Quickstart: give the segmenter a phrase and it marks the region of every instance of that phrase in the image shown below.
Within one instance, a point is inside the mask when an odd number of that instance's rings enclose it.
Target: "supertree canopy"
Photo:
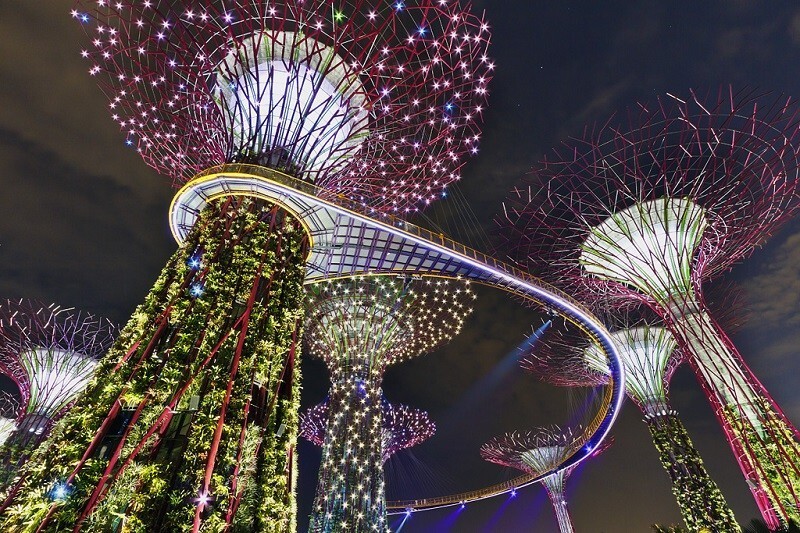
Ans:
[[[392,405],[384,397],[381,402],[381,441],[382,445],[381,462],[384,463],[397,453],[405,449],[413,447],[427,440],[433,436],[436,430],[436,426],[425,411],[419,410],[402,404]],[[320,447],[324,445],[328,421],[330,416],[329,401],[327,400],[308,409],[305,413],[301,414],[299,435],[307,440]]]
[[[570,143],[552,159],[543,163],[534,186],[517,189],[507,204],[501,223],[508,243],[519,263],[562,287],[587,289],[604,298],[644,302],[658,312],[689,360],[712,405],[765,519],[773,528],[800,517],[800,442],[797,432],[753,374],[716,321],[708,313],[702,285],[748,255],[796,211],[798,200],[798,127],[794,108],[789,101],[727,91],[706,103],[694,95],[687,102],[673,97],[631,114],[627,125],[617,126],[611,122]]]
[[[572,447],[576,444],[572,429],[553,426],[525,432],[517,431],[494,438],[482,446],[480,452],[484,460],[513,468],[534,476],[544,476],[541,481],[545,488],[553,506],[561,533],[572,533],[574,529],[567,505],[565,490],[565,482],[577,466],[555,470],[573,453]],[[593,455],[597,455],[606,449],[610,443],[606,443],[598,448]]]
[[[392,428],[392,419],[383,420],[384,402],[381,386],[385,370],[388,366],[423,354],[446,342],[461,330],[474,296],[467,282],[428,278],[414,279],[378,276],[352,278],[315,285],[309,290],[304,333],[310,354],[325,361],[331,376],[331,387],[328,398],[328,414],[318,486],[311,518],[310,530],[323,532],[361,530],[367,528],[387,530],[383,466],[387,452],[386,431]]]
[[[406,213],[438,197],[446,184],[456,179],[464,156],[477,150],[480,121],[492,65],[485,54],[489,39],[488,27],[457,0],[377,1],[285,0],[267,3],[248,0],[207,0],[189,5],[178,0],[102,1],[83,4],[72,13],[89,35],[83,55],[109,100],[110,113],[147,162],[180,186],[200,185],[209,166],[238,162],[260,166],[260,174],[300,178],[314,183],[330,199],[346,197],[377,213]],[[7,530],[24,526],[48,530],[77,527],[101,530],[166,531],[228,528],[237,531],[288,531],[295,525],[294,478],[300,375],[297,367],[298,325],[302,323],[304,267],[311,237],[295,213],[245,187],[207,200],[191,231],[96,372],[81,402],[59,426],[47,447],[28,464],[0,522]]]
[[[0,370],[14,381],[19,389],[24,413],[8,446],[30,448],[43,440],[53,423],[76,398],[89,381],[98,359],[109,349],[118,332],[116,326],[104,319],[72,309],[22,299],[0,302]]]
[[[687,527],[692,531],[740,532],[740,528],[716,483],[712,480],[677,413],[670,405],[668,397],[669,382],[675,369],[679,366],[683,358],[677,347],[677,342],[669,331],[644,313],[617,309],[606,314],[608,323],[612,326],[611,336],[618,348],[626,374],[626,393],[641,410],[662,464],[670,477],[673,492]],[[548,333],[538,347],[524,356],[522,366],[543,380],[561,386],[595,386],[606,381],[610,375],[606,359],[596,346],[589,344],[581,334],[563,328]]]
[[[281,0],[273,3],[244,0],[205,1],[191,6],[176,0],[128,2],[99,1],[100,7],[73,10],[73,16],[86,25],[91,42],[82,53],[110,101],[112,116],[150,165],[180,185],[211,166],[237,161],[277,168],[384,211],[405,212],[437,198],[447,184],[457,179],[465,154],[477,152],[480,119],[493,66],[485,53],[489,38],[488,26],[457,0],[421,0],[397,2],[378,0]]]

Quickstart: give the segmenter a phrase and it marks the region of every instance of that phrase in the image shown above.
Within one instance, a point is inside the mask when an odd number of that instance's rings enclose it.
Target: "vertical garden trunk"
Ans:
[[[669,413],[645,418],[660,459],[672,482],[672,491],[678,503],[681,514],[689,530],[694,531],[708,530],[721,533],[740,532],[741,530],[716,483],[710,477],[684,426],[675,414]]]
[[[321,533],[386,530],[385,488],[383,475],[382,444],[382,392],[379,386],[353,376],[333,382],[329,400],[329,418],[323,446],[318,485],[311,519],[310,532]]]
[[[767,391],[743,363],[733,344],[705,311],[684,312],[672,310],[677,315],[668,317],[673,324],[671,330],[681,345],[690,355],[689,359],[702,386],[709,392],[716,414],[728,437],[729,442],[765,519],[773,529],[800,520],[800,441],[794,428],[770,397]]]
[[[278,207],[260,200],[239,197],[214,200],[204,210],[183,247],[172,257],[143,304],[139,306],[75,407],[55,428],[51,438],[31,459],[12,490],[0,520],[0,530],[61,531],[65,530],[146,532],[219,531],[231,526],[242,531],[290,531],[296,521],[293,482],[299,384],[297,357],[307,236],[297,221]]]

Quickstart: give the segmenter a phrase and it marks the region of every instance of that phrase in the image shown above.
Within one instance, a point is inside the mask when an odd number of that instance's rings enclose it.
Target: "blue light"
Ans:
[[[516,497],[517,493],[516,489],[514,489],[516,488],[512,489],[511,493],[511,497]]]
[[[189,291],[191,296],[195,298],[199,298],[204,294],[205,290],[202,284],[198,282],[192,284]]]
[[[396,11],[400,11],[404,9],[405,7],[405,6],[404,2],[398,1],[394,4],[394,7]]]
[[[133,141],[131,139],[127,139],[126,138],[125,143],[127,146],[131,146],[133,145]]]
[[[70,495],[71,489],[66,483],[62,482],[57,482],[53,488],[50,493],[51,500],[56,501],[63,501]]]
[[[427,30],[426,28],[422,27],[421,26],[418,30],[418,32],[420,36],[424,36],[426,34]]]
[[[83,14],[83,13],[79,15],[79,17],[80,21],[85,23],[89,21],[89,18],[87,14]]]
[[[187,261],[187,266],[188,266],[193,270],[199,270],[202,264],[201,257],[198,255],[192,255]]]

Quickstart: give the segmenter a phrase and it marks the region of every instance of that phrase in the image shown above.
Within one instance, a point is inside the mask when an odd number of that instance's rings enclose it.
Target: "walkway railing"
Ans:
[[[371,209],[366,204],[354,201],[341,194],[334,194],[324,188],[272,169],[250,164],[234,163],[209,168],[194,177],[192,181],[205,176],[220,174],[239,174],[259,176],[296,190],[319,198],[357,214],[402,230],[407,233],[434,243],[459,254],[542,288],[560,297],[590,316],[594,315],[579,302],[559,289],[519,268],[499,260],[485,253],[453,240],[442,233],[438,233],[414,224],[394,215],[381,213]]]

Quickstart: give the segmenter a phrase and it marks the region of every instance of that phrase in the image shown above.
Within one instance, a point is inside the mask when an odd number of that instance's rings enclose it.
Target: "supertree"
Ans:
[[[458,1],[284,0],[266,3],[247,0],[208,0],[191,6],[175,0],[93,2],[72,11],[90,36],[84,54],[109,101],[112,116],[147,163],[172,179],[174,186],[200,185],[209,166],[248,162],[265,176],[290,176],[319,186],[327,198],[352,198],[374,213],[407,213],[441,195],[442,188],[456,179],[466,154],[476,152],[480,121],[492,65],[485,54],[489,38],[488,26]],[[231,527],[237,530],[284,531],[294,528],[294,455],[300,375],[296,367],[298,331],[303,312],[304,262],[312,237],[294,213],[278,200],[268,200],[246,188],[207,200],[193,228],[121,335],[121,340],[102,362],[80,405],[61,424],[49,447],[27,468],[2,525],[8,529],[32,523],[41,529],[65,527],[159,531]],[[246,472],[237,466],[247,459],[255,466]]]
[[[570,428],[563,428],[553,426],[524,432],[518,431],[494,438],[482,446],[480,451],[482,458],[490,462],[513,468],[534,476],[544,476],[541,481],[552,503],[561,533],[572,533],[574,529],[568,508],[565,491],[565,482],[577,466],[573,466],[556,470],[572,454],[575,441],[575,436]],[[611,444],[609,440],[594,451],[593,456],[600,454]]]
[[[695,94],[687,101],[672,97],[630,112],[626,126],[617,126],[612,121],[569,143],[537,171],[537,184],[515,190],[500,221],[507,241],[519,263],[563,287],[587,289],[604,299],[645,302],[660,315],[689,360],[727,436],[728,441],[765,519],[775,528],[797,519],[800,490],[800,448],[798,433],[747,366],[737,350],[707,310],[702,283],[723,273],[763,243],[798,207],[798,130],[795,107],[788,101],[730,89],[704,104]]]
[[[0,302],[0,371],[14,381],[20,392],[22,411],[14,432],[3,451],[5,461],[13,449],[16,455],[28,452],[45,438],[54,423],[66,410],[88,383],[99,358],[109,349],[118,333],[117,327],[107,320],[70,308],[23,299]]]
[[[369,516],[365,516],[354,523],[358,530],[389,531],[386,518],[385,499],[385,480],[382,466],[399,451],[415,446],[431,438],[436,430],[436,426],[426,412],[403,405],[392,405],[382,396],[380,402],[380,430],[370,429],[370,438],[369,445],[373,448],[368,459],[373,466],[378,461],[372,456],[379,445],[380,461],[380,468],[371,467],[367,472],[348,480],[342,480],[333,484],[331,480],[319,481],[318,490],[323,490],[332,487],[343,489],[340,499],[344,501],[348,495],[358,494],[356,500],[369,508]],[[325,447],[328,423],[330,415],[329,398],[307,410],[300,418],[300,436],[321,447]],[[312,523],[316,531],[346,530],[347,523],[344,518],[334,524],[331,516],[326,520],[319,519]],[[345,465],[364,453],[355,446],[359,442],[353,442],[346,450],[346,456],[337,459]],[[325,493],[317,492],[314,503],[314,513],[318,514],[326,508],[328,497]],[[340,475],[333,458],[329,456],[323,459],[327,464],[323,465],[328,474],[334,476]],[[342,415],[335,415],[334,425],[340,424]],[[356,509],[356,518],[360,511]],[[372,444],[379,443],[377,447]]]
[[[674,371],[681,364],[683,357],[672,334],[652,317],[641,311],[615,309],[605,313],[612,332],[611,336],[618,348],[626,374],[626,391],[628,396],[641,410],[662,464],[670,477],[673,492],[685,523],[691,531],[700,531],[737,532],[741,530],[716,483],[712,480],[677,413],[671,406],[668,397],[669,384]],[[522,367],[549,383],[560,386],[596,386],[607,382],[609,373],[606,359],[595,346],[584,340],[584,336],[567,328],[561,328],[547,334],[540,345],[525,355],[521,362]]]
[[[419,356],[446,342],[462,328],[474,295],[466,282],[427,278],[415,279],[379,276],[344,279],[314,286],[309,291],[304,335],[311,355],[325,361],[331,376],[331,386],[328,397],[328,417],[317,491],[309,530],[327,532],[372,528],[386,530],[386,514],[383,470],[385,429],[390,426],[383,422],[383,393],[381,387],[384,373],[388,366]]]
[[[412,408],[403,404],[393,405],[382,397],[381,402],[381,429],[380,433],[381,451],[381,463],[385,464],[392,456],[401,451],[418,445],[432,437],[436,430],[436,426],[425,411]],[[308,409],[305,413],[301,414],[299,435],[307,440],[320,447],[324,446],[327,427],[330,414],[328,399]]]

